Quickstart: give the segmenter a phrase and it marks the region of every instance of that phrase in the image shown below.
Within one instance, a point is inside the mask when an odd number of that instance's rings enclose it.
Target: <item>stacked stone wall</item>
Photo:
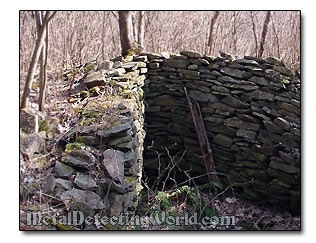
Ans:
[[[120,215],[122,213],[134,213],[138,205],[138,198],[141,188],[141,183],[143,160],[143,144],[145,133],[143,129],[144,115],[143,93],[142,88],[145,78],[143,74],[146,70],[146,64],[140,60],[128,63],[120,59],[115,61],[103,63],[97,70],[91,70],[75,87],[74,93],[70,99],[74,103],[73,107],[78,111],[78,116],[67,133],[63,135],[58,144],[58,148],[62,151],[62,157],[56,161],[51,175],[46,178],[43,188],[44,193],[51,194],[66,204],[70,211],[81,211],[87,216],[93,216],[97,213],[104,216]]]
[[[147,66],[148,70],[144,88],[146,107],[145,120],[146,138],[144,156],[146,174],[156,178],[163,169],[168,167],[172,157],[174,162],[179,161],[178,166],[193,176],[205,173],[205,169],[200,150],[198,140],[187,101],[184,92],[184,86],[188,91],[190,96],[199,103],[209,141],[212,149],[217,172],[227,175],[222,178],[223,182],[239,185],[241,195],[248,199],[264,203],[270,203],[293,208],[297,207],[300,200],[300,148],[301,144],[300,135],[300,79],[278,59],[269,57],[261,59],[249,56],[236,59],[229,55],[216,58],[189,51],[183,51],[178,55],[142,53],[148,57]],[[180,173],[172,176],[177,181],[188,179],[186,175]]]
[[[191,98],[195,99],[199,104],[215,164],[221,183],[228,185],[232,185],[244,198],[265,204],[269,203],[292,209],[298,209],[300,201],[300,170],[301,166],[300,153],[301,140],[300,135],[300,80],[279,59],[269,58],[260,59],[249,56],[237,59],[229,55],[218,57],[212,57],[189,51],[184,51],[177,55],[146,53],[124,59],[120,57],[102,64],[96,69],[89,71],[76,87],[77,96],[74,100],[86,100],[85,104],[77,108],[81,115],[61,140],[59,144],[63,151],[63,156],[56,162],[52,173],[46,180],[43,187],[43,193],[51,193],[64,202],[72,210],[79,210],[91,216],[99,211],[109,216],[135,210],[138,202],[138,194],[141,189],[142,170],[151,181],[160,177],[164,172],[170,182],[180,183],[196,176],[199,183],[208,182],[206,172],[191,114],[184,92],[185,86]]]

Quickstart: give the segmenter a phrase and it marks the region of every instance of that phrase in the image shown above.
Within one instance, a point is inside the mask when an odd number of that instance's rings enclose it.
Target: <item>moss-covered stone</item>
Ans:
[[[269,180],[270,178],[270,176],[265,171],[257,169],[256,169],[249,168],[245,169],[246,174],[250,176],[250,177],[259,178],[263,180]]]
[[[217,109],[222,111],[233,112],[235,111],[235,109],[225,104],[221,103],[212,103],[211,106],[212,108]]]
[[[40,126],[39,129],[39,131],[45,131],[47,136],[49,137],[53,137],[57,132],[57,127],[59,123],[59,119],[55,117],[46,117],[46,118]]]
[[[190,63],[189,61],[185,60],[168,59],[166,59],[164,60],[162,65],[166,67],[183,68],[187,68]]]
[[[269,64],[276,66],[278,66],[282,64],[283,66],[283,64],[280,59],[273,57],[267,57],[263,59],[265,60],[264,61]]]
[[[223,101],[220,101],[235,108],[246,108],[250,107],[250,105],[238,99],[233,96],[228,96],[221,100]]]
[[[224,119],[215,117],[210,116],[212,117],[205,117],[204,119],[205,121],[209,121],[217,125],[223,124],[224,123]]]
[[[201,58],[202,56],[203,55],[199,53],[194,51],[181,51],[180,54],[191,58]]]
[[[85,144],[80,142],[73,142],[75,143],[70,143],[66,144],[65,151],[66,153],[70,153],[71,151],[83,149],[81,148],[85,147]]]
[[[213,87],[212,85],[212,90],[214,90],[222,94],[229,94],[230,92],[230,90],[224,87],[216,85],[214,85]]]
[[[176,99],[170,95],[164,95],[156,97],[151,100],[152,104],[158,106],[169,106],[176,105],[177,103]]]
[[[209,93],[205,93],[195,90],[191,90],[190,92],[189,90],[189,95],[197,101],[206,102],[216,102],[219,100],[214,95]]]
[[[255,132],[248,130],[242,129],[238,129],[236,133],[237,136],[253,140],[256,138],[256,132]]]
[[[228,127],[223,125],[219,125],[215,126],[209,122],[205,121],[205,125],[206,129],[212,132],[217,133],[223,134],[228,136],[233,137],[236,135],[236,129]]]
[[[258,125],[260,124],[249,123],[251,122],[245,122],[235,117],[231,118],[229,118],[224,121],[224,125],[231,127],[235,127],[243,129],[248,130],[258,131],[260,126]]]
[[[273,179],[270,183],[271,188],[273,188],[277,190],[285,190],[289,191],[288,190],[290,187],[291,186],[282,181],[278,179]]]
[[[293,104],[286,103],[282,103],[278,106],[282,109],[286,111],[291,113],[295,113],[296,115],[300,115],[300,109],[298,107],[291,105]]]
[[[112,138],[111,138],[108,143],[109,146],[115,146],[120,144],[127,143],[131,141],[132,141],[132,136],[129,134],[127,134],[120,137]]]
[[[267,86],[269,85],[269,81],[263,77],[260,77],[254,76],[250,78],[249,81],[251,81],[255,83],[263,86]]]
[[[294,76],[294,72],[290,70],[285,67],[279,66],[278,66],[273,69],[277,71],[278,71],[278,72],[287,76]]]
[[[257,89],[258,90],[255,90],[247,94],[247,96],[249,96],[255,99],[262,100],[274,101],[274,94],[270,93]]]
[[[252,154],[252,158],[259,162],[263,162],[269,157],[265,154],[253,152]]]
[[[264,169],[264,166],[262,164],[248,161],[237,161],[239,162],[235,162],[234,165],[234,166],[239,167],[246,167],[256,169]]]
[[[226,67],[222,67],[224,68],[221,68],[221,72],[227,75],[231,76],[235,78],[239,78],[241,79],[243,78],[242,71],[241,71],[238,69]]]
[[[75,174],[76,171],[72,167],[58,161],[56,161],[55,166],[53,171],[55,176],[58,177],[67,178],[72,175]]]
[[[222,134],[220,134],[216,135],[213,139],[213,143],[215,143],[225,147],[230,147],[233,141],[231,138],[226,136]]]
[[[176,133],[181,135],[189,133],[189,129],[185,126],[181,125],[182,124],[175,122],[171,122],[173,123],[169,123],[167,127],[167,131]]]
[[[273,161],[272,162],[271,160],[270,165],[271,168],[279,170],[289,174],[296,174],[300,173],[300,169],[289,164],[281,163]]]
[[[274,124],[275,124],[281,128],[287,131],[289,131],[291,127],[291,126],[290,122],[289,122],[283,118],[279,117],[278,117],[274,120]]]
[[[290,175],[292,174],[285,173],[279,170],[274,169],[270,167],[269,167],[267,171],[268,174],[272,177],[279,179],[280,181],[284,181],[286,183],[290,185],[294,185],[298,183],[298,178],[294,175]]]
[[[77,142],[81,144],[84,144],[88,146],[95,145],[97,145],[101,143],[101,141],[98,137],[94,136],[78,136],[77,138]]]
[[[264,125],[269,132],[274,133],[281,134],[282,132],[283,131],[281,127],[274,124],[274,123],[270,121],[265,120],[263,121]]]

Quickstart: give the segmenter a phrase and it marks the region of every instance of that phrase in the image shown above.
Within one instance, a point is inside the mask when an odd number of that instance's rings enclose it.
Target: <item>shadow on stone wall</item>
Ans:
[[[205,169],[191,115],[184,93],[184,86],[189,92],[190,96],[199,103],[212,150],[217,172],[223,173],[228,176],[220,176],[222,182],[229,185],[228,177],[244,198],[265,204],[269,203],[283,207],[295,209],[299,208],[300,197],[300,80],[279,60],[271,57],[260,59],[249,56],[236,59],[230,55],[216,58],[189,51],[183,51],[178,55],[142,53],[148,57],[148,71],[144,88],[146,106],[145,121],[145,129],[147,133],[144,154],[144,167],[147,176],[154,179],[160,176],[158,172],[171,165],[170,157],[179,162],[178,166],[193,177],[205,173]],[[168,175],[178,182],[188,179],[187,175],[176,172]],[[181,159],[182,152],[186,153]],[[207,182],[206,175],[203,182]]]

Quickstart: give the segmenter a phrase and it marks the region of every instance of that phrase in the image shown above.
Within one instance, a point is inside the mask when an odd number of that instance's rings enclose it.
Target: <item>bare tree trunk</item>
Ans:
[[[255,56],[258,56],[258,42],[256,33],[256,29],[253,13],[253,11],[250,11],[250,13],[252,24],[252,29],[254,37],[255,45]]]
[[[35,16],[37,32],[37,36],[40,36],[41,29],[43,25],[44,13],[45,15],[44,11],[35,11]],[[39,59],[40,68],[40,72],[39,79],[40,85],[42,84],[44,77],[44,71],[43,73],[44,68],[44,64],[45,46],[45,41],[42,47]],[[47,34],[47,31],[46,32]]]
[[[274,34],[276,42],[277,53],[277,57],[279,58],[281,57],[280,52],[280,46],[279,41],[278,34],[276,30],[272,14],[271,15],[271,21]]]
[[[47,22],[46,30],[47,28],[45,42],[42,48],[41,63],[41,73],[42,73],[40,85],[39,102],[39,110],[44,113],[45,107],[46,88],[47,74],[47,67],[48,49],[48,37],[49,29],[49,25]]]
[[[220,14],[220,12],[219,11],[215,11],[215,13],[211,20],[210,29],[209,38],[207,46],[209,47],[209,55],[211,55],[212,49],[211,47],[213,43],[213,36],[214,28],[216,27],[214,27],[217,22],[218,18]]]
[[[232,29],[232,38],[233,40],[232,45],[233,53],[236,54],[237,54],[237,44],[238,36],[237,34],[238,22],[237,20],[240,14],[240,11],[233,11]]]
[[[261,38],[259,50],[258,55],[258,57],[262,57],[264,49],[264,46],[265,42],[268,29],[268,25],[270,21],[271,13],[271,11],[267,11],[266,17],[264,22]]]
[[[41,52],[39,59],[40,67],[40,83],[39,102],[39,109],[40,111],[44,111],[44,103],[43,103],[45,95],[46,77],[46,72],[47,52],[47,44],[48,30],[48,26],[46,26],[47,30],[46,31],[46,36],[45,41],[42,47]],[[36,11],[35,14],[36,24],[38,36],[40,36],[40,32],[42,27],[43,27],[44,11]]]
[[[132,26],[133,26],[132,28],[133,32],[132,37],[133,35],[133,40],[136,40],[134,41],[138,40],[138,27],[137,22],[138,22],[136,18],[136,11],[132,11]]]
[[[144,34],[145,28],[144,17],[145,11],[139,11],[138,26],[138,43],[141,48],[144,49]]]
[[[33,51],[29,68],[28,73],[26,78],[24,90],[21,102],[21,109],[27,108],[28,106],[29,101],[29,97],[36,68],[45,40],[47,29],[47,27],[46,29],[48,23],[56,13],[56,11],[52,13],[50,12],[52,11],[47,11],[44,18],[42,23],[42,27],[40,31],[40,33],[36,41],[35,47]]]
[[[133,45],[133,34],[132,15],[132,11],[118,11],[119,19],[120,40],[121,41],[122,55],[125,56],[128,54],[127,50],[132,49]]]
[[[114,32],[112,24],[111,18],[109,18],[109,25],[112,35],[111,34],[112,38],[113,46],[114,50],[118,49],[116,47],[115,35],[113,34]],[[113,12],[111,12],[114,16],[115,16]]]
[[[41,52],[44,41],[46,34],[46,29],[43,25],[43,28],[41,28],[40,34],[36,42],[35,48],[32,55],[31,60],[31,61],[26,79],[25,84],[24,91],[21,102],[21,109],[28,107],[29,97],[31,89],[35,71]]]
[[[107,12],[103,12],[102,25],[102,31],[101,40],[102,50],[101,48],[102,52],[102,60],[105,60],[106,59],[105,54],[105,40],[106,34],[105,30],[106,26],[106,17],[109,17],[106,15],[110,14]]]

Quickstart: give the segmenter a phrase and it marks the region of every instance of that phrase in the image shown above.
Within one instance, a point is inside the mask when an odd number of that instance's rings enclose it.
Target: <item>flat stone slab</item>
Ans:
[[[75,150],[77,151],[72,151],[68,156],[64,157],[62,157],[62,162],[66,163],[68,165],[80,168],[88,169],[88,170],[92,168],[92,167],[95,163],[95,157],[90,153],[86,151],[82,150]]]
[[[243,59],[238,59],[233,62],[235,62],[239,64],[246,65],[253,65],[257,66],[258,64],[258,62],[254,61],[256,60],[253,60],[242,58]]]
[[[274,124],[275,124],[281,128],[287,131],[289,131],[291,127],[291,123],[284,119],[285,118],[278,117],[274,120]]]
[[[189,66],[190,62],[187,60],[183,60],[169,59],[165,59],[163,62],[163,66],[167,67],[180,68],[187,68]]]
[[[87,206],[88,208],[96,210],[97,209],[104,209],[105,205],[103,204],[103,200],[95,193],[90,191],[86,191],[73,188],[74,189],[69,190],[65,192],[61,195],[61,199],[66,205],[70,206],[75,203],[79,202]]]
[[[230,138],[222,134],[220,134],[216,135],[213,139],[213,142],[222,146],[226,147],[230,147],[233,142],[234,141]]]
[[[221,101],[224,103],[235,108],[248,108],[250,105],[244,102],[243,102],[236,98],[232,96],[228,96],[226,97]]]
[[[58,161],[56,161],[55,166],[53,171],[55,176],[58,177],[66,178],[70,176],[75,173],[75,169],[72,168],[72,167]]]
[[[227,67],[223,67],[222,69],[221,67],[221,72],[232,77],[238,78],[242,79],[240,78],[243,78],[242,70],[241,72],[239,69]]]
[[[180,54],[186,56],[187,56],[191,58],[201,58],[203,57],[201,53],[196,52],[192,51],[181,51]]]
[[[86,77],[86,78],[82,83],[86,85],[89,89],[90,88],[97,86],[100,86],[105,84],[105,77],[104,75],[100,73],[95,72],[90,74]]]
[[[86,190],[88,189],[92,189],[96,187],[96,182],[92,176],[88,175],[86,175],[78,174],[75,179],[74,182],[76,185],[82,189]]]
[[[132,128],[133,122],[132,124],[132,120],[128,120],[128,121],[122,124],[117,125],[107,129],[100,130],[96,132],[97,135],[103,137],[108,137],[114,134],[115,134],[126,131]]]
[[[243,128],[241,129],[249,130],[258,131],[260,126],[259,124],[249,123],[251,122],[246,122],[241,120],[236,117],[232,117],[234,118],[229,118],[224,121],[224,125],[226,125],[232,127]]]
[[[296,174],[300,173],[300,170],[297,168],[289,164],[284,164],[273,161],[271,161],[270,166],[271,168],[279,170],[289,174]]]
[[[265,92],[258,89],[254,91],[246,94],[246,95],[256,99],[263,100],[274,101],[274,95],[270,93]]]
[[[196,90],[191,90],[190,92],[189,90],[189,95],[197,101],[208,102],[208,101],[211,102],[217,102],[218,100],[213,94],[201,92]]]
[[[238,131],[237,129],[236,135],[240,137],[247,138],[253,140],[256,138],[256,132],[251,131],[243,129],[239,129]]]
[[[257,84],[264,86],[268,86],[270,82],[266,79],[262,77],[260,77],[254,76],[250,78],[249,81],[251,81]]]
[[[104,151],[103,155],[104,159],[103,159],[102,163],[105,169],[105,173],[111,178],[115,181],[118,182],[123,183],[124,181],[124,167],[125,157],[125,153],[121,152],[122,151],[111,149],[109,149]]]
[[[56,178],[55,180],[56,184],[56,187],[60,187],[62,189],[66,190],[70,190],[74,187],[73,186],[72,182],[61,178]]]

